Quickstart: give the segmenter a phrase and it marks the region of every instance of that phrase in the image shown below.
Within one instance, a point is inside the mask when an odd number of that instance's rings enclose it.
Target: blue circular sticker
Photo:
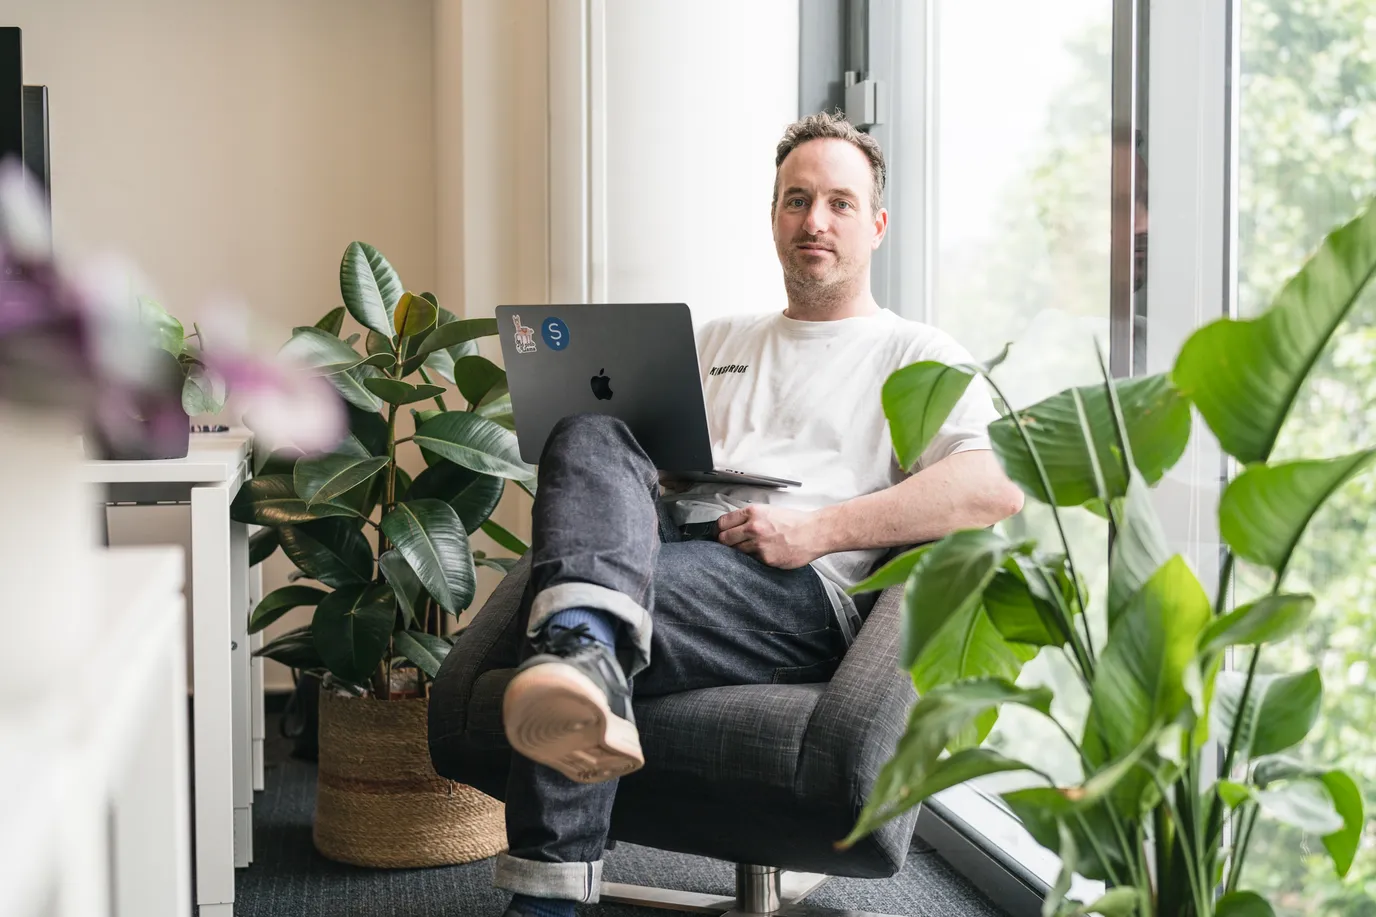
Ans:
[[[569,346],[570,336],[568,327],[562,319],[555,317],[550,317],[543,322],[541,331],[543,339],[552,350],[561,351]]]

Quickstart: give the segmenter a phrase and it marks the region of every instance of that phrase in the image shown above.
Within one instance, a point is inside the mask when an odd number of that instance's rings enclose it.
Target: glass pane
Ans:
[[[1300,3],[1293,0],[1241,0],[1241,69],[1239,212],[1239,304],[1245,315],[1262,309],[1330,228],[1351,218],[1365,199],[1376,192],[1376,23],[1369,0]],[[1376,644],[1376,533],[1368,523],[1376,512],[1376,475],[1367,474],[1340,491],[1312,524],[1285,579],[1286,591],[1312,591],[1319,600],[1312,624],[1300,638],[1262,653],[1261,670],[1294,672],[1318,665],[1325,685],[1324,712],[1309,741],[1296,752],[1307,761],[1340,764],[1354,772],[1369,794],[1376,783],[1376,698],[1369,670],[1372,646]],[[1276,456],[1330,457],[1376,441],[1376,297],[1370,289],[1320,363],[1282,435]],[[1282,917],[1369,917],[1376,914],[1376,863],[1370,831],[1346,881],[1335,878],[1319,838],[1268,822],[1254,837],[1244,885],[1266,893]],[[1262,572],[1243,570],[1239,578],[1237,601],[1242,602],[1271,586]]]
[[[1015,347],[994,376],[1013,406],[1023,407],[1070,386],[1098,381],[1095,338],[1107,348],[1109,315],[1111,47],[1112,4],[1106,0],[1059,0],[1055,4],[1005,0],[979,3],[944,0],[937,5],[935,292],[932,320],[982,359],[993,356],[1010,340]],[[1081,774],[1073,748],[1039,715],[1009,706],[988,741],[1008,754],[1035,764],[1067,783],[1076,782]],[[1090,620],[1101,618],[1107,562],[1107,524],[1084,510],[1066,512],[1068,536],[1095,601]],[[1021,682],[1055,684],[1061,720],[1078,732],[1088,698],[1060,653],[1045,652],[1025,667]],[[1009,524],[1011,535],[1037,538],[1046,551],[1061,550],[1049,512],[1031,506]],[[983,784],[987,788],[1008,789],[1007,779]]]

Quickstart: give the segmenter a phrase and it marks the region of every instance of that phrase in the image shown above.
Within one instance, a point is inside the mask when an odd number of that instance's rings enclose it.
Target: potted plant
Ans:
[[[92,457],[111,460],[173,459],[185,457],[189,449],[190,417],[202,414],[217,414],[225,407],[227,393],[226,379],[212,367],[203,351],[204,335],[197,324],[189,335],[182,323],[150,298],[139,296],[135,301],[139,328],[147,336],[143,346],[135,348],[149,369],[149,376],[161,410],[150,410],[144,398],[128,411],[127,424],[148,429],[151,433],[134,441],[113,442],[96,429],[92,438]]]
[[[1223,319],[1198,329],[1185,343],[1170,373],[1068,390],[990,425],[992,445],[1007,474],[1033,499],[1049,507],[1062,537],[1050,553],[985,530],[961,531],[895,559],[855,589],[862,591],[907,582],[902,662],[920,691],[906,730],[846,845],[942,789],[990,774],[1021,772],[1033,785],[999,794],[1032,835],[1062,859],[1062,873],[1046,899],[1043,914],[1151,917],[1267,917],[1272,905],[1239,883],[1258,820],[1276,819],[1320,836],[1339,876],[1351,867],[1365,823],[1362,793],[1348,772],[1286,755],[1307,736],[1319,713],[1322,687],[1318,669],[1280,675],[1258,673],[1263,648],[1304,628],[1316,600],[1285,588],[1285,573],[1306,527],[1331,493],[1376,460],[1376,444],[1340,457],[1276,461],[1271,452],[1308,374],[1376,269],[1376,204],[1330,235],[1260,317],[1243,321]],[[1190,433],[1192,404],[1240,469],[1221,495],[1218,524],[1227,549],[1212,599],[1182,558],[1169,554],[1148,491],[1183,453]],[[1003,705],[1019,705],[1051,718],[1052,689],[1014,685],[1023,663],[1039,651],[1065,654],[1089,703],[1082,730],[1052,719],[1081,764],[1083,779],[1067,787],[1029,764],[980,746]],[[919,363],[894,373],[882,392],[898,458],[908,468],[973,378],[988,378],[995,362],[981,367]],[[1085,614],[1089,599],[1061,525],[1061,510],[1078,505],[1107,516],[1113,535],[1107,589],[1107,638],[1097,644]],[[1230,607],[1234,569],[1240,561],[1266,573],[1270,590]],[[1076,873],[1108,884],[1107,893],[1090,904],[1065,900]],[[1239,667],[1224,669],[1224,653],[1232,647]],[[952,645],[973,649],[952,666]]]
[[[506,846],[502,805],[477,791],[439,778],[431,767],[426,741],[428,683],[453,644],[448,621],[469,606],[475,592],[475,564],[507,569],[515,561],[472,550],[468,536],[480,529],[517,554],[526,546],[489,518],[510,480],[531,489],[535,470],[521,461],[512,425],[504,371],[477,353],[476,340],[497,333],[495,319],[460,320],[439,306],[433,294],[407,292],[389,262],[374,247],[354,241],[339,265],[343,303],[310,327],[297,328],[283,349],[332,383],[349,405],[349,436],[330,454],[303,459],[283,450],[271,455],[233,503],[234,518],[265,527],[253,537],[252,558],[259,561],[281,547],[300,573],[328,588],[295,582],[267,594],[251,613],[249,631],[258,632],[294,607],[314,606],[312,622],[265,645],[259,653],[322,680],[319,717],[319,781],[314,836],[318,850],[333,859],[360,865],[396,867],[464,863],[494,854]],[[438,378],[456,385],[466,409],[451,411]],[[422,468],[413,479],[402,465],[407,445]],[[346,311],[362,329],[343,338]],[[403,436],[398,423],[409,413],[415,431]]]

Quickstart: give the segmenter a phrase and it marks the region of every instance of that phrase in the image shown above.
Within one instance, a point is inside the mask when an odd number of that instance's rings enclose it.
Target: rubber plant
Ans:
[[[371,245],[355,242],[347,247],[339,267],[342,304],[312,326],[295,328],[282,352],[327,379],[348,404],[350,435],[330,453],[307,457],[282,450],[266,456],[232,504],[235,519],[264,527],[250,538],[251,563],[261,562],[280,547],[296,567],[292,583],[267,594],[251,612],[249,631],[259,632],[294,607],[314,606],[311,624],[282,634],[257,652],[343,689],[384,699],[421,695],[453,643],[447,616],[458,616],[474,599],[477,564],[508,570],[515,561],[473,550],[468,536],[482,529],[507,550],[523,554],[526,545],[490,519],[509,481],[533,489],[534,468],[521,461],[512,425],[505,371],[479,354],[476,341],[497,332],[494,318],[461,320],[439,306],[434,294],[407,292],[392,265]],[[417,449],[425,468],[412,479],[401,460],[406,447]],[[439,379],[455,385],[464,409],[451,409]],[[402,436],[397,427],[404,410],[413,418],[414,433]],[[344,337],[346,313],[362,327]]]
[[[943,789],[994,773],[1023,772],[1025,787],[999,794],[1038,842],[1060,855],[1063,871],[1045,899],[1043,914],[1154,917],[1265,917],[1274,913],[1267,899],[1242,887],[1243,867],[1258,820],[1275,819],[1320,837],[1340,877],[1350,868],[1365,826],[1363,795],[1349,772],[1288,755],[1307,735],[1319,715],[1322,687],[1319,670],[1261,675],[1258,664],[1267,646],[1303,629],[1315,606],[1314,596],[1286,588],[1286,573],[1307,526],[1333,492],[1373,463],[1376,443],[1347,455],[1275,460],[1272,451],[1313,367],[1376,271],[1376,204],[1330,234],[1262,315],[1248,320],[1221,319],[1199,329],[1185,342],[1170,373],[1067,390],[1023,410],[1013,410],[989,427],[993,448],[1005,471],[1034,500],[1049,508],[1060,537],[1050,551],[985,530],[959,531],[891,561],[855,591],[906,583],[901,666],[909,670],[920,695],[898,744],[845,846]],[[1168,550],[1149,492],[1186,449],[1193,407],[1240,468],[1220,497],[1217,522],[1226,550],[1212,599],[1183,558]],[[1007,405],[989,374],[997,360],[985,365],[913,364],[890,376],[882,398],[899,461],[909,469],[971,380],[981,376]],[[1066,787],[1032,766],[980,746],[1005,705],[1019,705],[1051,720],[1080,764],[1082,780]],[[1102,646],[1086,623],[1087,595],[1061,521],[1069,507],[1086,507],[1108,518],[1112,534]],[[1015,684],[1023,663],[1038,652],[1064,653],[1089,703],[1082,728],[1051,718],[1052,689]],[[1270,590],[1232,606],[1234,567],[1240,560],[1266,572]],[[1066,898],[1074,874],[1106,883],[1107,893],[1089,904]],[[1222,665],[1230,649],[1237,666]]]

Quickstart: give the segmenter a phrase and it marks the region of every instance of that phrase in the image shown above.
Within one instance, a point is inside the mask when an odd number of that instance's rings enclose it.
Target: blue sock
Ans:
[[[512,899],[509,908],[526,917],[575,917],[575,902],[562,899],[538,898],[517,894]]]
[[[611,615],[600,610],[581,608],[571,608],[556,613],[549,618],[545,627],[556,627],[566,629],[572,629],[580,625],[585,626],[591,638],[615,650],[618,620]]]

